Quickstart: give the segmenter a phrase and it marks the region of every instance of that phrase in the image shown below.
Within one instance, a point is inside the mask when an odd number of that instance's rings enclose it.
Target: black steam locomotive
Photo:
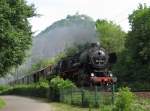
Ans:
[[[10,84],[29,84],[34,82],[38,82],[40,78],[45,78],[45,79],[53,77],[54,75],[58,75],[64,78],[65,79],[69,79],[76,83],[77,85],[81,86],[81,85],[100,84],[105,84],[105,85],[114,83],[116,80],[113,76],[111,72],[111,65],[115,63],[117,58],[115,53],[112,53],[108,54],[105,50],[105,49],[100,46],[99,43],[91,43],[77,53],[75,53],[71,56],[68,56],[60,60],[57,64],[53,65],[51,65],[38,71],[37,71],[30,75],[26,76],[23,77],[17,80],[10,82]]]
[[[113,76],[111,72],[111,65],[115,63],[117,58],[115,53],[112,53],[108,54],[105,50],[105,49],[101,47],[99,43],[92,43],[83,50],[81,50],[77,53],[76,53],[72,56],[66,57],[60,61],[58,63],[53,69],[53,73],[58,74],[65,79],[69,79],[78,84],[78,85],[82,85],[99,84],[110,84],[116,81],[112,76]]]

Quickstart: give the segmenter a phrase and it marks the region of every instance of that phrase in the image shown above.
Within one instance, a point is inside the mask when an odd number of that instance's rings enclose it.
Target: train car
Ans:
[[[29,75],[24,75],[26,76],[21,77],[16,80],[9,82],[10,85],[21,84],[29,84],[39,82],[40,79],[47,79],[50,75],[52,72],[52,65],[50,65],[46,67],[34,72]]]

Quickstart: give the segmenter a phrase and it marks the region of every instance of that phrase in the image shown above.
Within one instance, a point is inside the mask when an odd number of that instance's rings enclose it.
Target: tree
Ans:
[[[129,53],[132,60],[134,61],[132,65],[134,66],[134,70],[131,71],[131,75],[132,73],[137,79],[138,80],[145,80],[149,81],[150,80],[149,76],[150,68],[150,7],[148,7],[144,4],[145,5],[140,4],[137,10],[133,11],[133,12],[129,17],[129,22],[131,26],[131,31],[129,31],[128,36],[126,42],[126,48],[128,49],[128,53]]]
[[[131,31],[128,32],[125,43],[125,50],[120,54],[121,58],[117,64],[116,69],[115,67],[115,72],[118,73],[118,77],[120,80],[121,81],[125,81],[129,83],[129,81],[133,83],[134,82],[141,83],[141,85],[148,84],[149,84],[150,78],[149,74],[150,70],[150,7],[145,6],[147,5],[142,5],[140,4],[138,8],[139,9],[134,10],[132,14],[130,15],[129,16],[129,22],[131,26]],[[144,85],[143,87],[145,87]]]
[[[96,23],[96,28],[99,35],[98,36],[100,42],[103,47],[109,51],[107,52],[120,52],[124,47],[125,35],[127,34],[123,31],[122,31],[121,27],[117,25],[110,21],[102,20],[97,20]]]
[[[16,67],[22,63],[25,57],[27,49],[29,49],[31,45],[32,41],[31,34],[32,36],[31,27],[28,21],[28,18],[32,17],[35,15],[34,6],[32,5],[29,6],[25,1],[26,0],[0,0],[0,74],[1,76],[8,72],[11,68],[15,66]]]
[[[131,30],[128,34],[127,43],[126,41],[126,46],[128,49],[132,57],[132,59],[139,63],[143,64],[148,63],[150,63],[150,7],[145,6],[147,5],[142,5],[140,4],[137,10],[134,11],[129,17],[129,22],[131,26]]]

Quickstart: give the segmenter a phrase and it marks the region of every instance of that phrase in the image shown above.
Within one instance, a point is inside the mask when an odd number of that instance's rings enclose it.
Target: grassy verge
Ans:
[[[0,109],[4,107],[5,106],[5,102],[0,98]]]
[[[141,106],[142,111],[150,111],[150,98],[138,98],[136,101],[137,105],[138,103],[140,107]]]
[[[71,105],[60,103],[55,103],[57,102],[53,103],[50,103],[50,105],[52,109],[52,111],[111,111],[111,106],[105,106],[98,108],[83,108]]]
[[[112,111],[112,106],[110,105],[105,105],[101,106],[98,108],[82,108],[77,106],[61,103],[51,102],[53,103],[50,103],[50,105],[52,109],[52,111]],[[135,111],[150,111],[149,108],[150,110],[150,100],[149,98],[145,99],[141,98],[139,98],[135,100],[135,104],[133,104],[133,105],[135,109]],[[134,111],[134,109],[132,110]]]

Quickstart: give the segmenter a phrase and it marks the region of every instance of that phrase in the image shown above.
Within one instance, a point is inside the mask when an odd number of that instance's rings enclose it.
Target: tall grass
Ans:
[[[6,105],[3,99],[0,98],[0,109],[4,107]]]

